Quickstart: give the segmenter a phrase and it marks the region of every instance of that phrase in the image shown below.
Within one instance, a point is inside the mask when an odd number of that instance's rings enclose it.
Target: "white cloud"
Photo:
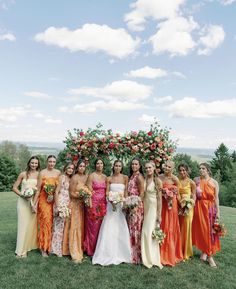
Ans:
[[[155,103],[160,104],[161,104],[172,101],[173,99],[173,97],[171,96],[164,96],[166,97],[155,98],[153,99]]]
[[[192,17],[187,18],[181,17],[175,17],[177,18],[172,18],[158,24],[158,29],[157,33],[150,37],[148,41],[152,43],[153,49],[153,54],[160,54],[166,52],[170,53],[171,56],[177,56],[175,55],[185,56],[195,48],[196,44],[191,35],[192,31],[198,28],[198,24],[194,21]]]
[[[236,1],[236,0],[220,0],[220,3],[226,6],[226,5],[230,5]]]
[[[153,79],[162,77],[167,76],[167,71],[159,68],[154,68],[147,66],[146,66],[136,70],[131,70],[129,73],[125,74],[126,76],[133,77],[146,78]]]
[[[145,114],[142,114],[142,115],[138,120],[144,123],[148,124],[153,123],[158,120],[156,116],[149,115]]]
[[[0,121],[5,122],[13,122],[17,121],[19,117],[23,117],[27,115],[30,111],[31,109],[29,105],[25,105],[27,106],[16,106],[5,108],[0,108]]]
[[[218,100],[206,102],[197,100],[196,98],[188,97],[182,98],[184,99],[177,100],[173,103],[168,105],[165,110],[169,111],[172,117],[193,118],[209,118],[230,117],[236,117],[236,98],[222,100]]]
[[[9,41],[15,41],[16,39],[16,38],[13,34],[9,33],[4,34],[0,35],[0,41],[8,40]]]
[[[69,107],[65,106],[60,106],[62,107],[58,107],[58,111],[63,112],[68,112],[69,111]]]
[[[33,115],[35,118],[44,118],[45,117],[42,113],[38,112]]]
[[[28,92],[24,92],[24,95],[29,96],[35,98],[44,99],[48,99],[53,97],[47,94],[35,91],[30,91]]]
[[[131,102],[135,102],[137,101],[146,99],[151,95],[152,91],[152,87],[150,86],[145,85],[137,83],[137,82],[125,80],[120,80],[122,81],[115,81],[103,87],[82,87],[77,89],[73,89],[69,90],[69,93],[72,94],[80,96],[91,96],[108,100],[126,100]]]
[[[4,10],[8,10],[10,6],[10,5],[15,4],[15,1],[13,0],[0,0],[0,11],[1,9]]]
[[[217,25],[211,25],[204,27],[200,33],[204,36],[201,36],[199,40],[199,45],[203,48],[199,48],[198,50],[198,54],[201,55],[208,55],[215,49],[220,45],[223,43],[225,37],[225,33],[223,28],[221,26]]]
[[[185,75],[182,73],[178,71],[174,71],[173,73],[172,71],[172,74],[180,78],[186,79],[187,78],[186,75]]]
[[[130,29],[136,31],[140,31],[144,30],[145,23],[147,18],[151,18],[157,20],[167,19],[175,17],[180,14],[180,6],[186,1],[184,0],[137,0],[136,2],[131,4],[130,6],[132,10],[128,13],[125,15],[124,19]]]
[[[105,110],[114,111],[128,111],[142,109],[147,108],[147,106],[145,104],[141,103],[136,103],[125,101],[120,101],[112,100],[110,101],[99,101],[82,104],[78,104],[74,106],[73,111],[83,113],[93,113],[97,111],[97,109],[101,110],[101,109]]]
[[[62,122],[62,120],[58,119],[54,119],[50,117],[49,116],[46,120],[45,118],[45,122],[49,124],[61,124]]]
[[[44,42],[49,45],[55,45],[60,47],[69,49],[71,52],[82,51],[89,53],[94,53],[98,51],[102,51],[114,57],[121,59],[126,57],[134,53],[138,46],[140,42],[139,38],[133,39],[132,37],[126,30],[122,28],[118,29],[113,29],[106,25],[88,24],[84,24],[83,27],[73,31],[66,28],[60,28],[50,27],[46,29],[43,33],[38,33],[34,39],[39,42]]]

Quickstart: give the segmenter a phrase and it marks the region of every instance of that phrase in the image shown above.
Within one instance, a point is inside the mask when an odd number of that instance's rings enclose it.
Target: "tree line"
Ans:
[[[230,153],[228,148],[222,143],[216,150],[212,159],[209,163],[211,167],[214,178],[219,182],[220,188],[220,204],[227,206],[236,207],[236,151]],[[19,172],[25,170],[27,162],[32,155],[28,147],[23,144],[18,144],[8,141],[3,141],[0,145],[0,191],[10,191],[14,182],[16,179]],[[173,157],[177,168],[180,163],[186,163],[191,169],[190,177],[193,178],[199,175],[199,162],[192,160],[191,156],[186,154],[177,154]],[[62,150],[57,157],[57,168],[61,170],[66,162],[66,151]],[[42,169],[46,164],[46,155],[38,155]],[[109,174],[110,172],[109,163],[106,167],[105,173]],[[125,173],[128,173],[128,167],[125,169]]]

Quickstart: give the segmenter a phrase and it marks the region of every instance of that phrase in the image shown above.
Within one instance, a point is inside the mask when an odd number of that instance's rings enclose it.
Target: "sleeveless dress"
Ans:
[[[137,264],[141,263],[141,234],[143,219],[143,202],[140,202],[138,207],[135,213],[129,212],[128,210],[127,215],[127,221],[130,234],[131,245],[132,263]],[[128,186],[128,196],[135,195],[139,196],[140,194],[138,188],[137,180],[139,175],[132,175],[129,181]]]
[[[164,242],[160,247],[161,253],[161,263],[164,265],[174,266],[178,263],[183,260],[181,238],[179,222],[178,213],[178,208],[177,199],[175,195],[172,201],[172,209],[169,209],[167,200],[162,196],[162,217],[161,228],[166,235]],[[168,188],[174,186],[164,182],[163,184],[163,188]]]
[[[107,207],[107,213],[103,220],[100,230],[95,252],[92,261],[93,264],[99,264],[104,266],[113,264],[117,265],[123,262],[126,263],[131,263],[131,254],[130,237],[125,215],[122,210],[122,205],[120,202],[116,207],[116,211],[113,211],[112,203],[108,202]],[[110,187],[110,191],[119,192],[124,192],[125,188],[125,185],[120,183],[111,183]]]
[[[47,201],[47,194],[44,190],[44,186],[46,183],[51,184],[55,186],[57,186],[58,182],[58,177],[49,177],[51,178],[44,177],[42,181],[42,184],[39,197],[38,206],[38,248],[48,253],[52,252],[51,251],[52,228],[53,222],[53,202],[49,203]]]
[[[97,220],[94,220],[90,217],[88,208],[86,208],[85,221],[85,231],[84,250],[88,253],[86,254],[93,257],[96,246],[98,236],[100,228],[102,222],[102,218]],[[91,199],[92,201],[92,207],[96,208],[97,207],[102,204],[106,207],[106,185],[105,181],[101,182],[93,181],[92,184],[93,194]]]
[[[59,217],[58,212],[58,210],[55,203],[54,202],[53,209],[54,214],[53,225],[52,242],[51,249],[51,253],[55,254],[60,257],[62,257],[62,255],[68,255],[68,243],[69,241],[68,230],[67,230],[69,221],[68,218],[63,218]],[[63,174],[62,179],[62,183],[60,191],[58,195],[58,201],[59,205],[63,205],[64,204],[68,206],[70,201],[69,194],[69,181],[67,181],[65,176]]]
[[[30,204],[30,200],[25,199],[21,197],[19,197],[17,203],[17,214],[18,218],[17,235],[17,241],[15,253],[19,256],[25,255],[29,251],[38,247],[37,244],[37,219],[36,214],[32,212]],[[28,188],[35,188],[37,184],[37,179],[23,179],[21,185],[21,192],[22,194],[24,190]]]
[[[189,258],[193,256],[192,241],[192,224],[194,208],[192,208],[189,212],[189,214],[185,216],[179,215],[180,230],[181,232],[182,248],[183,256],[184,260],[188,260]],[[180,184],[179,191],[180,197],[181,199],[192,196],[191,195],[191,187],[190,180],[189,180],[186,186],[182,186],[181,181]]]
[[[207,181],[203,179],[200,179],[200,187],[202,192],[201,199],[197,199],[194,211],[194,215],[192,227],[192,236],[193,244],[200,250],[210,256],[214,254],[218,251],[220,251],[220,242],[219,237],[212,233],[212,226],[214,223],[216,218],[215,195],[215,188]]]
[[[69,249],[72,260],[79,261],[83,260],[83,251],[84,231],[84,205],[83,200],[76,198],[71,197],[71,204],[70,202],[71,210],[71,220],[69,234]]]
[[[157,193],[154,181],[152,181],[147,187],[145,180],[145,185],[146,191],[145,189],[144,204],[144,218],[142,230],[141,241],[141,247],[142,261],[143,265],[150,269],[154,265],[162,268],[163,266],[161,264],[159,243],[152,238],[152,231],[156,228],[157,208],[157,199],[156,195]]]

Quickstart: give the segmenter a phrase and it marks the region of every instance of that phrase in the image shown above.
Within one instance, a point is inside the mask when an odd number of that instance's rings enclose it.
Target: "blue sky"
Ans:
[[[235,23],[236,7],[236,0],[211,0],[195,1],[173,0],[102,1],[28,0],[0,0],[0,140],[54,142],[63,142],[69,129],[94,127],[99,121],[107,128],[120,132],[143,129],[147,129],[155,117],[161,126],[172,128],[171,138],[178,139],[179,147],[216,148],[222,141],[231,149],[236,149],[236,132],[234,128],[236,115],[236,27]]]

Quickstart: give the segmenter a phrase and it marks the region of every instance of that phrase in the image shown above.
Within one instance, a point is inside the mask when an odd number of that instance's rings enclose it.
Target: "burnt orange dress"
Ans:
[[[220,244],[219,237],[212,233],[212,226],[216,218],[215,194],[215,188],[207,180],[201,179],[199,184],[201,192],[201,196],[197,199],[194,211],[194,214],[192,226],[192,238],[193,244],[200,250],[210,256],[214,254],[218,251],[220,251]]]
[[[180,228],[179,221],[177,199],[175,195],[172,201],[172,206],[171,210],[168,206],[167,200],[162,196],[162,217],[161,228],[166,235],[164,242],[160,247],[161,257],[161,263],[164,265],[174,266],[183,260],[182,248]],[[167,187],[172,187],[175,185],[171,185],[164,182],[163,184],[163,188]]]
[[[53,218],[53,205],[54,201],[50,202],[46,201],[48,196],[44,189],[45,184],[51,184],[55,186],[56,187],[58,183],[58,177],[52,177],[48,178],[43,176],[42,183],[39,197],[38,206],[37,218],[38,224],[38,245],[39,249],[48,253],[50,253],[51,249],[52,232]]]

